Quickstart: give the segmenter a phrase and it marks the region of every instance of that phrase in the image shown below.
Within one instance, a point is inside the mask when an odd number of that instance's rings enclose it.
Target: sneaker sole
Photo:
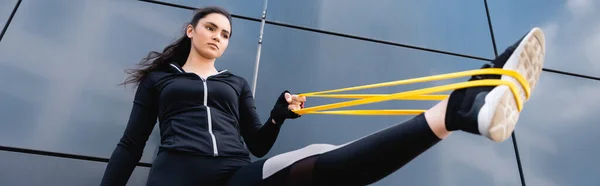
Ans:
[[[501,142],[507,139],[512,133],[518,121],[520,114],[512,92],[509,87],[505,85],[494,87],[490,93],[486,95],[485,102],[478,116],[479,126],[480,133],[495,142]],[[540,76],[544,62],[545,50],[545,40],[543,31],[539,28],[534,28],[525,36],[508,60],[502,69],[514,70],[523,75],[529,84],[533,93]],[[503,75],[500,79],[510,81],[516,85],[519,89],[519,96],[524,103],[527,102],[524,91],[517,80],[510,76]]]

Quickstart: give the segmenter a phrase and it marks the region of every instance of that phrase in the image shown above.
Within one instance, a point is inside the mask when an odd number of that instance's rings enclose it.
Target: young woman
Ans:
[[[136,83],[137,89],[129,121],[122,137],[111,157],[104,174],[102,185],[125,185],[141,157],[146,142],[157,120],[160,127],[161,142],[160,149],[149,174],[147,185],[364,185],[373,183],[389,175],[449,135],[451,131],[461,131],[484,136],[498,143],[510,136],[518,119],[519,113],[512,93],[507,86],[481,86],[454,90],[448,98],[438,103],[427,111],[401,123],[348,143],[341,145],[317,144],[251,163],[249,153],[262,158],[272,147],[285,120],[301,117],[292,111],[302,108],[305,98],[284,91],[276,101],[269,118],[264,124],[259,120],[250,88],[246,80],[229,72],[215,69],[214,62],[225,52],[232,34],[231,15],[224,10],[216,7],[207,7],[198,10],[187,27],[185,34],[179,40],[165,48],[162,53],[152,52],[141,64],[141,69],[132,71],[130,78],[124,83]],[[514,70],[522,74],[533,90],[541,72],[545,50],[543,33],[536,27],[486,67]],[[512,77],[501,75],[475,75],[469,80],[500,79],[515,81]],[[521,99],[525,100],[524,94],[519,94]]]

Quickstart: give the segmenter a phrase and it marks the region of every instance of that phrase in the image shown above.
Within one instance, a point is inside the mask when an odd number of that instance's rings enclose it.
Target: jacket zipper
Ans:
[[[208,91],[207,80],[210,76],[207,77],[207,79],[205,79],[196,74],[194,74],[198,77],[203,81],[204,91],[204,101],[203,99],[204,105],[207,109],[207,113],[208,127],[209,133],[211,136],[213,148],[213,156],[218,156],[218,150],[216,138],[213,132],[212,127],[212,118],[210,108],[207,103],[208,99]],[[183,73],[185,72],[181,69],[177,68],[178,67],[173,64],[169,64],[173,67],[179,71],[179,72]],[[228,70],[224,70],[216,74],[219,74]]]
[[[203,82],[204,88],[204,106],[206,107],[207,111],[208,129],[212,139],[213,149],[213,154],[214,156],[218,156],[218,150],[215,136],[212,129],[212,123],[211,112],[210,108],[207,103],[208,99],[208,91],[207,82],[205,79],[201,78]]]

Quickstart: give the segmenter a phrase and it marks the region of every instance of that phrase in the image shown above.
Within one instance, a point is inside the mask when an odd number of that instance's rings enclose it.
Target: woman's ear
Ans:
[[[186,33],[187,37],[191,39],[193,35],[194,29],[192,25],[190,25],[192,24],[188,25],[186,29]]]

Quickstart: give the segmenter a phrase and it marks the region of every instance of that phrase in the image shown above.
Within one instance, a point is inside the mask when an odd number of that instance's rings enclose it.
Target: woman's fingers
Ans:
[[[289,104],[288,108],[291,110],[297,110],[303,108],[304,104],[305,100],[306,102],[306,98],[307,97],[303,96],[294,95],[286,93],[285,97]]]

